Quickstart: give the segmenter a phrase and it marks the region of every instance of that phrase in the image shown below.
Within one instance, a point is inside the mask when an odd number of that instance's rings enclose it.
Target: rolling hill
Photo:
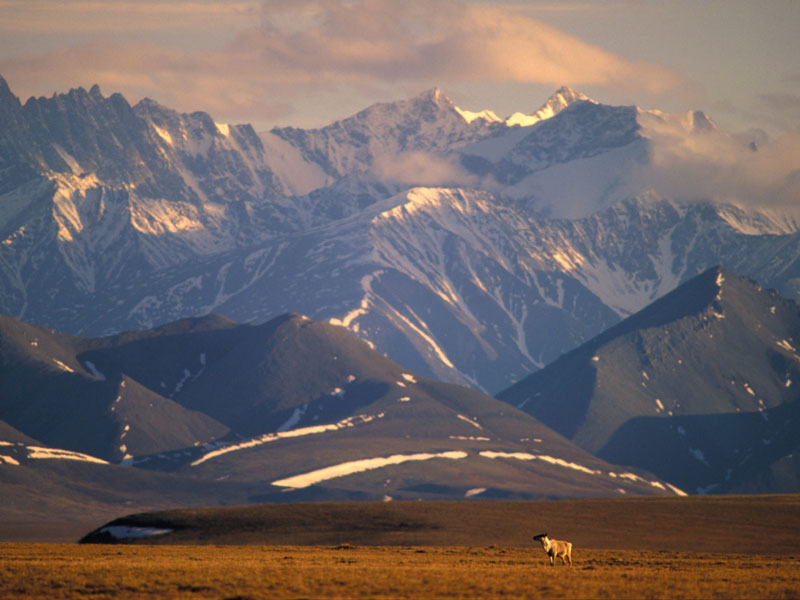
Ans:
[[[104,338],[78,338],[4,317],[0,322],[0,416],[7,439],[0,440],[1,493],[8,518],[75,518],[75,508],[84,506],[84,516],[141,507],[317,500],[464,499],[595,497],[625,495],[675,495],[683,492],[642,470],[618,467],[588,454],[529,415],[476,390],[427,379],[400,367],[343,328],[290,313],[261,325],[241,325],[217,316],[179,321],[151,330],[138,330]]]

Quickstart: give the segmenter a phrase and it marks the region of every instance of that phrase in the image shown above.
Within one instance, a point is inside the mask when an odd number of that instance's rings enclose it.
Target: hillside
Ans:
[[[60,334],[49,329],[23,323],[7,316],[0,316],[0,419],[43,445],[85,453],[110,461],[118,461],[136,453],[171,450],[213,440],[225,435],[229,429],[209,416],[185,408],[157,390],[149,388],[124,371],[111,369],[92,361],[91,340]],[[167,354],[170,349],[167,345],[161,350]],[[16,441],[10,435],[7,441]]]
[[[796,453],[800,415],[795,388],[800,374],[800,358],[796,349],[800,335],[800,308],[796,303],[728,271],[714,267],[497,396],[538,418],[583,448],[608,460],[643,467],[686,489],[700,492],[763,491],[784,492],[797,490],[800,482]]]
[[[190,544],[351,545],[380,546],[384,545],[501,547],[532,546],[531,536],[545,531],[574,543],[576,558],[582,549],[591,548],[686,552],[686,538],[692,538],[692,552],[750,553],[765,554],[797,553],[800,546],[795,533],[800,523],[800,500],[797,495],[670,498],[646,498],[474,503],[452,502],[324,503],[193,509],[131,515],[110,522],[85,535],[83,542],[114,542],[140,544]],[[124,533],[145,532],[151,528],[161,534],[123,537]]]
[[[6,439],[0,439],[0,474],[4,516],[14,521],[63,521],[93,519],[129,511],[131,506],[157,508],[219,504],[318,500],[529,499],[683,494],[643,470],[618,467],[585,452],[529,415],[476,390],[427,379],[402,368],[341,327],[290,313],[261,325],[241,325],[217,316],[184,320],[150,330],[138,330],[104,338],[76,338],[4,317],[0,321],[0,417]]]

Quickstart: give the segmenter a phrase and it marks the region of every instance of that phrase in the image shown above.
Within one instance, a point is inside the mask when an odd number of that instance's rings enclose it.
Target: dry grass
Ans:
[[[395,547],[221,546],[93,546],[30,544],[0,544],[0,597],[9,599],[26,598],[241,598],[394,598],[531,598],[538,597],[607,598],[800,598],[800,556],[772,556],[574,549],[575,567],[550,567],[541,548]]]
[[[0,544],[0,598],[151,598],[155,599],[410,598],[701,598],[800,598],[800,495],[781,496],[635,499],[544,502],[322,503],[183,510],[127,518],[131,525],[175,526],[175,533],[143,540],[155,545]],[[574,542],[574,567],[550,567],[545,553],[529,539],[541,530]],[[701,539],[689,548],[686,542],[693,536]]]

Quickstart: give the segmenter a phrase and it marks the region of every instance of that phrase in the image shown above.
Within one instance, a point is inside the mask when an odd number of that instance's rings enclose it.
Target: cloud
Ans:
[[[0,9],[3,13],[3,18],[0,22],[0,31],[7,34],[17,32],[75,35],[97,33],[158,31],[173,32],[184,29],[208,29],[219,28],[222,22],[238,23],[240,27],[259,14],[261,6],[257,0],[228,1],[223,3],[205,0],[49,0],[0,0]]]
[[[650,162],[635,175],[665,196],[689,200],[711,200],[758,208],[781,208],[800,209],[800,133],[786,134],[774,140],[765,139],[755,148],[743,142],[740,136],[733,137],[716,128],[691,127],[692,112],[684,120],[655,118],[646,116],[642,118],[642,133],[651,141]]]
[[[759,102],[761,110],[765,110],[777,121],[782,121],[789,125],[789,127],[795,131],[800,131],[800,95],[782,92],[776,92],[772,93],[759,94]]]
[[[480,187],[485,186],[487,182],[481,182],[479,178],[467,172],[460,164],[457,158],[439,156],[420,151],[412,151],[379,156],[374,162],[371,168],[372,175],[382,181],[388,181],[409,186],[454,187]]]
[[[287,117],[290,106],[313,95],[348,94],[355,98],[367,89],[374,96],[392,97],[404,90],[482,82],[621,87],[650,97],[673,92],[686,84],[678,73],[658,64],[632,62],[543,23],[510,6],[460,0],[408,0],[402,3],[388,0],[266,0],[259,5],[238,1],[233,13],[214,14],[214,2],[167,3],[149,0],[146,10],[132,9],[138,3],[122,2],[114,13],[117,23],[124,13],[129,30],[159,28],[152,23],[190,22],[210,30],[216,19],[247,15],[252,24],[238,28],[226,43],[197,48],[186,44],[122,34],[115,37],[92,37],[90,41],[0,62],[0,71],[20,93],[41,93],[44,84],[51,90],[98,83],[105,92],[120,91],[132,100],[146,95],[181,110],[207,110],[221,120],[264,120]],[[113,2],[63,2],[72,9],[67,22]],[[58,11],[49,26],[58,28]]]

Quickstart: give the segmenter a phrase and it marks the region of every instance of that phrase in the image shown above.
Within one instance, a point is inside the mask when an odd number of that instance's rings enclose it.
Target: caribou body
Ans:
[[[533,539],[540,542],[543,548],[548,555],[551,566],[554,566],[555,557],[561,558],[563,564],[567,564],[567,561],[571,567],[572,565],[571,553],[573,545],[569,542],[558,540],[550,539],[546,533],[533,536]]]

